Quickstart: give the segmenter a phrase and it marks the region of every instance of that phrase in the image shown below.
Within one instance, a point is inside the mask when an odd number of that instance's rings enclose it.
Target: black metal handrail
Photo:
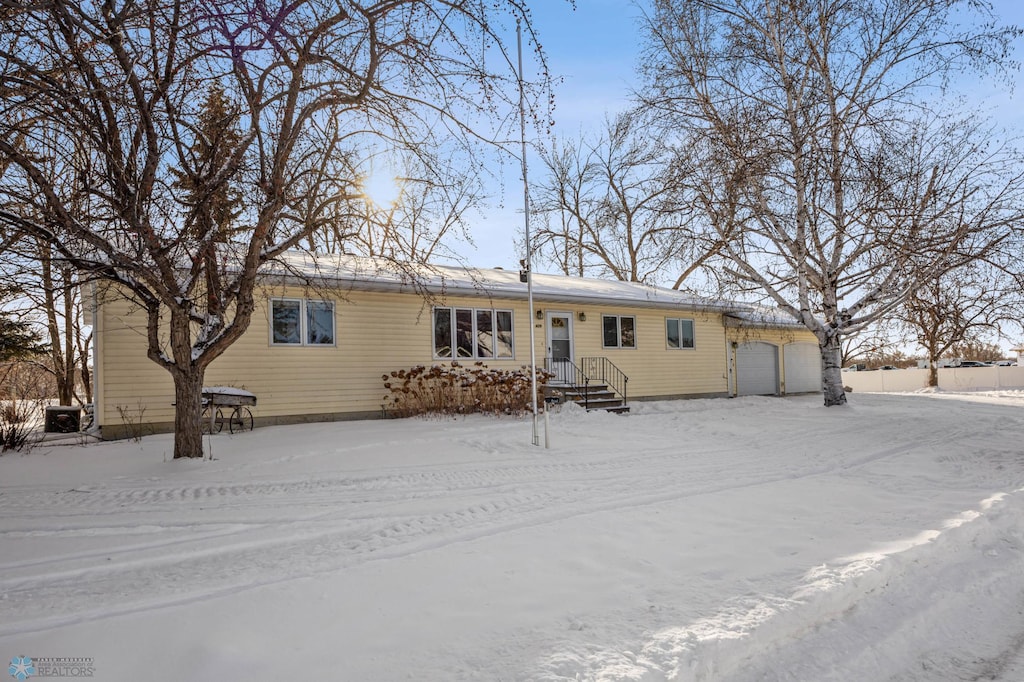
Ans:
[[[622,396],[623,405],[628,403],[627,387],[629,378],[615,365],[607,357],[584,357],[580,359],[582,370],[587,376],[607,385]]]
[[[585,409],[589,409],[589,388],[592,381],[606,385],[621,396],[623,406],[628,403],[628,377],[613,363],[607,357],[588,357],[580,358],[580,366],[565,358],[556,359],[550,356],[545,359],[545,370],[553,375],[553,379],[557,382],[572,386],[582,392]]]
[[[554,358],[549,356],[545,358],[545,370],[550,373],[555,381],[573,386],[577,390],[582,389],[585,409],[589,410],[589,389],[590,377],[577,365],[567,358]]]

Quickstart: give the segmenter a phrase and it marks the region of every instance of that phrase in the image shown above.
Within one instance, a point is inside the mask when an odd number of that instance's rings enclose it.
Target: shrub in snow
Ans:
[[[48,400],[45,395],[45,388],[37,381],[33,373],[25,371],[26,367],[17,363],[4,363],[0,368],[0,383],[3,387],[4,398],[0,402],[0,452],[11,450],[19,451],[31,446],[36,438]]]
[[[455,360],[448,364],[425,366],[421,365],[408,369],[396,370],[382,376],[384,387],[390,392],[384,396],[384,409],[392,416],[409,416],[425,414],[455,415],[478,412],[500,414],[521,415],[532,407],[530,369],[524,366],[517,370],[490,369],[481,361],[467,367]],[[542,394],[544,385],[552,375],[544,370],[537,370],[537,393]]]

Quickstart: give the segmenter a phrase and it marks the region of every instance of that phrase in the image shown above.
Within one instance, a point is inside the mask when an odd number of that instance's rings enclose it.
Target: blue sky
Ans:
[[[642,12],[632,0],[577,0],[575,11],[566,0],[535,0],[531,5],[535,28],[546,53],[551,74],[562,79],[556,89],[553,133],[561,137],[576,138],[599,128],[607,114],[613,114],[625,107],[632,88],[638,84],[636,70],[640,39],[638,20]],[[522,188],[518,166],[511,161],[505,171],[506,184],[504,197],[495,199],[492,208],[479,218],[472,218],[475,248],[463,244],[458,252],[465,264],[482,267],[503,267],[516,270],[521,256],[514,242],[523,235]],[[1024,77],[1018,76],[1016,93],[992,82],[975,83],[969,90],[971,99],[990,112],[996,122],[1017,134],[1024,130]],[[994,0],[993,5],[1002,22],[1024,25],[1024,0]],[[1017,43],[1014,59],[1024,61],[1023,40]],[[531,181],[539,180],[540,168],[534,163],[530,169]],[[527,79],[532,67],[526,64]],[[539,264],[535,267],[540,271],[546,269]]]
[[[629,0],[578,0],[575,10],[567,0],[537,0],[531,3],[533,25],[546,55],[551,76],[560,79],[555,91],[554,127],[550,132],[561,137],[577,138],[598,128],[607,114],[613,114],[625,107],[636,78],[636,62],[639,45],[638,19],[641,11]],[[518,269],[522,253],[515,240],[521,243],[524,230],[522,211],[522,185],[518,162],[508,161],[504,169],[505,191],[481,217],[470,217],[475,248],[464,244],[456,250],[464,265]],[[530,64],[530,53],[524,45],[525,70],[528,81],[536,70],[536,64]],[[539,168],[534,160],[529,170],[531,181],[539,179]],[[536,131],[527,130],[536,143]],[[513,35],[508,42],[514,47],[515,39]],[[545,269],[537,264],[538,272]]]
[[[547,0],[534,4],[535,27],[548,57],[552,75],[562,79],[556,90],[555,130],[561,135],[572,135],[603,120],[605,112],[622,108],[636,82],[636,66],[640,35],[638,20],[641,11],[629,0],[580,0],[575,11],[565,0]]]

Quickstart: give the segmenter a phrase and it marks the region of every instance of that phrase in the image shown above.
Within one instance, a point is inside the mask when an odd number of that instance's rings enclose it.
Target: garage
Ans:
[[[790,394],[822,391],[821,375],[821,358],[819,348],[816,343],[797,342],[788,344],[783,347],[785,393]]]
[[[779,392],[778,353],[778,347],[772,344],[758,341],[749,341],[736,345],[736,371],[737,395],[774,395]]]

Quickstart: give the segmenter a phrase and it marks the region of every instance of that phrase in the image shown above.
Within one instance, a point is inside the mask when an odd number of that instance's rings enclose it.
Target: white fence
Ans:
[[[939,388],[952,391],[967,391],[1013,389],[1024,389],[1024,366],[994,367],[938,368]],[[927,388],[929,369],[900,369],[851,372],[843,372],[843,384],[854,392],[908,392]]]

